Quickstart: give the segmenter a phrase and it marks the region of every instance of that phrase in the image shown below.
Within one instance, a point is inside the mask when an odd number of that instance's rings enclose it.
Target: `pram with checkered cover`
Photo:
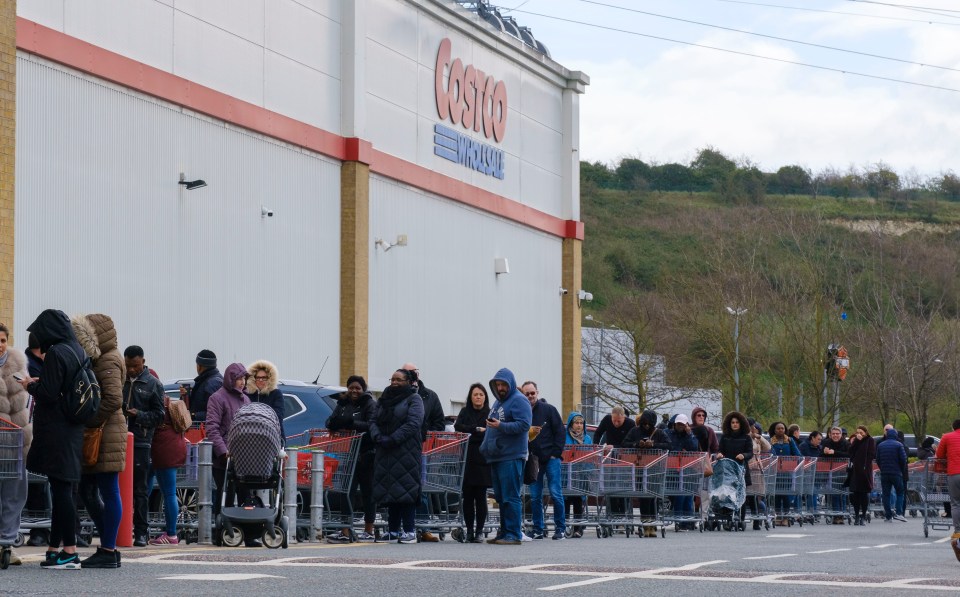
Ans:
[[[264,545],[270,548],[288,547],[287,537],[289,522],[285,516],[281,516],[283,447],[279,421],[273,409],[263,403],[251,403],[240,408],[235,415],[227,438],[228,458],[224,490],[221,494],[221,511],[215,523],[214,537],[224,545],[234,547],[244,542],[244,535],[261,536]],[[234,506],[226,506],[228,495],[240,495],[241,503]],[[258,494],[263,494],[266,499],[261,499]]]

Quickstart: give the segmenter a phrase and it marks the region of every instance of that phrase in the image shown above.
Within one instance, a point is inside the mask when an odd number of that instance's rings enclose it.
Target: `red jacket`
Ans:
[[[960,474],[960,430],[956,430],[942,436],[941,441],[937,449],[936,456],[937,459],[947,459],[947,475],[954,475]]]

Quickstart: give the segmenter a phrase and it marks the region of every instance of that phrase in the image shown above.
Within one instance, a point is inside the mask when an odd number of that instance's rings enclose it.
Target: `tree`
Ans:
[[[895,194],[900,188],[900,180],[898,175],[888,166],[882,162],[878,162],[873,168],[865,172],[863,176],[863,183],[869,195],[874,198],[893,198]]]
[[[730,178],[737,170],[736,163],[714,148],[709,146],[699,150],[697,155],[690,165],[692,171],[702,183],[705,189],[717,190],[719,185]]]
[[[580,163],[580,175],[581,185],[587,188],[591,188],[591,184],[595,188],[613,188],[615,185],[615,174],[603,163],[598,161],[593,163],[582,161]]]
[[[783,194],[809,194],[813,193],[813,186],[811,174],[809,170],[797,165],[782,166],[776,173],[776,192]]]
[[[655,190],[662,191],[686,191],[691,192],[698,189],[695,175],[689,167],[680,164],[672,163],[652,167],[650,173],[652,186]]]
[[[960,178],[952,171],[948,171],[941,175],[938,179],[934,179],[933,185],[935,190],[951,201],[956,201],[960,200]]]
[[[625,158],[620,161],[615,173],[618,187],[625,190],[647,190],[651,176],[651,169],[649,165],[638,159],[630,158]]]

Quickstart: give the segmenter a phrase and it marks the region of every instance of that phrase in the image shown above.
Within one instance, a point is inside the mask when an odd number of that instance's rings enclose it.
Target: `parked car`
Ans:
[[[904,444],[907,451],[907,457],[917,458],[917,449],[919,446],[915,434],[904,434]],[[926,436],[934,439],[933,449],[935,452],[940,442],[940,438],[934,436],[928,435]],[[876,443],[879,442],[884,437],[882,435],[873,436]]]
[[[278,387],[284,395],[284,428],[287,438],[291,438],[287,445],[298,445],[297,436],[310,429],[325,427],[326,421],[334,409],[339,394],[346,391],[345,387],[320,385],[292,380],[279,380]],[[193,379],[179,379],[164,384],[164,391],[173,400],[179,400],[179,385],[193,386]]]

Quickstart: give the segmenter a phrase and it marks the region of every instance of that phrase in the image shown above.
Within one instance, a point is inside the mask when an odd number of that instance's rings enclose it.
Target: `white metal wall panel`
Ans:
[[[191,17],[199,21],[213,25],[231,35],[260,46],[264,46],[264,25],[267,6],[276,2],[275,0],[175,0],[174,6],[178,12]],[[120,2],[125,0],[112,0]]]
[[[104,312],[115,319],[121,345],[141,344],[149,362],[165,379],[193,374],[195,353],[203,347],[216,351],[222,363],[267,358],[277,363],[283,377],[313,380],[325,358],[330,357],[324,379],[336,383],[339,345],[339,163],[126,91],[24,54],[18,57],[15,328],[19,346],[27,344],[24,329],[43,308],[54,307],[70,312]],[[207,181],[208,187],[186,192],[177,183],[179,173]],[[261,205],[275,210],[274,218],[261,218]]]
[[[95,40],[110,39],[110,50],[159,69],[168,71],[173,67],[171,47],[174,43],[173,27],[174,21],[172,7],[156,2],[120,0],[99,0],[95,3],[64,1],[64,33],[100,45]]]
[[[340,31],[339,22],[298,2],[291,0],[272,0],[266,5],[265,36],[265,47],[271,51],[333,78],[340,79]]]
[[[264,58],[264,107],[270,110],[328,131],[337,131],[340,127],[340,102],[330,100],[341,96],[341,81],[290,59],[268,51]]]
[[[370,263],[370,340],[369,381],[375,389],[386,386],[391,372],[408,360],[417,363],[427,385],[438,393],[448,413],[451,400],[462,402],[472,381],[487,382],[500,367],[510,367],[519,379],[536,379],[545,397],[559,407],[561,392],[561,303],[558,290],[561,284],[562,240],[545,234],[534,233],[522,226],[377,176],[371,178],[371,248],[378,237],[393,243],[399,234],[407,234],[408,246],[372,251]],[[495,275],[494,258],[507,257],[511,273]]]

